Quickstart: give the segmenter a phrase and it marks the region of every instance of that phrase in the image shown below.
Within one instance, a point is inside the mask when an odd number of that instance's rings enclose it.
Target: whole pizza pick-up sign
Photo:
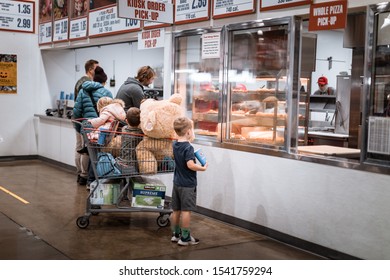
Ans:
[[[324,3],[317,4],[313,4],[310,6],[309,31],[338,29],[344,29],[346,25],[347,13],[347,0],[342,1],[332,1]]]
[[[173,4],[160,1],[138,0],[117,0],[118,12],[118,16],[124,18],[129,18],[147,21],[166,23],[173,23]]]

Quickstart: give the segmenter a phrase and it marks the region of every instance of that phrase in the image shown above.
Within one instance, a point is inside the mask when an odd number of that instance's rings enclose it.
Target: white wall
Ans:
[[[38,74],[40,70],[40,59],[37,39],[37,35],[33,34],[26,34],[0,31],[1,36],[0,45],[0,54],[17,54],[17,94],[0,94],[0,137],[3,141],[0,141],[0,156],[37,155],[36,136],[34,124],[32,116],[35,112],[36,106],[41,102],[38,97],[37,93],[39,90]]]
[[[155,69],[163,67],[164,48],[145,50],[137,50],[137,42],[128,42],[117,44],[83,48],[72,50],[48,50],[42,51],[42,58],[44,65],[44,73],[48,82],[48,88],[52,106],[55,104],[55,100],[59,98],[60,92],[63,90],[66,94],[73,93],[75,84],[78,79],[85,74],[84,63],[90,59],[95,59],[99,61],[99,65],[104,69],[108,77],[108,80],[105,87],[110,90],[115,98],[118,89],[129,76],[134,77],[141,66],[148,65]],[[115,77],[116,83],[115,87],[110,87],[109,80]]]

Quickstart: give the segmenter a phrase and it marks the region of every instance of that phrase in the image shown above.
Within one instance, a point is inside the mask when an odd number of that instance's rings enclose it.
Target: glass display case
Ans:
[[[368,16],[372,19],[369,23],[368,33],[368,37],[373,39],[367,41],[369,52],[365,76],[367,80],[371,80],[371,85],[367,83],[369,95],[366,105],[364,114],[367,120],[364,122],[366,134],[367,150],[366,157],[368,161],[373,161],[381,164],[390,165],[390,58],[390,3],[385,3],[382,5],[371,6]]]
[[[229,25],[220,30],[209,30],[203,29],[178,33],[174,34],[175,51],[174,56],[174,92],[185,96],[186,115],[194,121],[195,132],[200,138],[205,137],[209,140],[221,142],[280,149],[288,149],[307,142],[308,112],[308,93],[310,86],[310,77],[301,78],[294,70],[299,61],[291,58],[299,56],[294,47],[299,50],[299,39],[297,45],[292,45],[297,35],[291,27],[292,18],[286,18],[281,20],[258,21],[245,24]],[[221,41],[215,44],[215,51],[221,54],[214,57],[204,57],[203,36],[213,34],[220,36]]]
[[[293,143],[289,140],[293,130],[297,131],[297,135],[292,137],[299,140],[294,142],[304,144],[307,140],[307,101],[308,78],[299,79],[300,84],[294,85],[291,68],[294,66],[290,62],[294,52],[290,44],[294,37],[289,21],[274,21],[272,22],[261,22],[251,25],[232,25],[228,27],[227,60],[227,103],[226,126],[223,132],[225,141],[243,144],[256,145],[272,145],[283,149],[289,147]]]

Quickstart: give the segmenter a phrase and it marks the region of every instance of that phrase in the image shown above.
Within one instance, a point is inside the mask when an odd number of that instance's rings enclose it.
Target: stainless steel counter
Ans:
[[[312,144],[315,145],[327,145],[343,147],[347,147],[348,143],[349,135],[323,131],[309,131],[308,133],[308,137]]]

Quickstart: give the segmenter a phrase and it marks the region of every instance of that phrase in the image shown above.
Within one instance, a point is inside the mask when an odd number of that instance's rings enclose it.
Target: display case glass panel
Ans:
[[[369,48],[372,49],[372,70],[371,74],[372,82],[372,86],[370,90],[370,94],[367,118],[367,159],[370,161],[375,161],[389,165],[390,163],[390,40],[390,16],[389,7],[384,11],[378,11],[373,15],[376,23],[373,26],[373,46]]]
[[[221,99],[219,75],[220,58],[202,58],[202,35],[205,31],[202,33],[197,33],[193,34],[189,33],[175,38],[175,55],[174,92],[179,93],[185,97],[186,115],[194,121],[194,129],[196,134],[211,138],[216,138],[218,129],[219,115],[219,110]]]
[[[288,24],[266,27],[257,27],[250,29],[241,29],[229,31],[228,70],[227,78],[228,104],[227,123],[225,137],[228,141],[245,144],[269,144],[283,147],[285,143],[285,138],[287,114],[287,84],[288,60],[287,56],[288,42]]]

